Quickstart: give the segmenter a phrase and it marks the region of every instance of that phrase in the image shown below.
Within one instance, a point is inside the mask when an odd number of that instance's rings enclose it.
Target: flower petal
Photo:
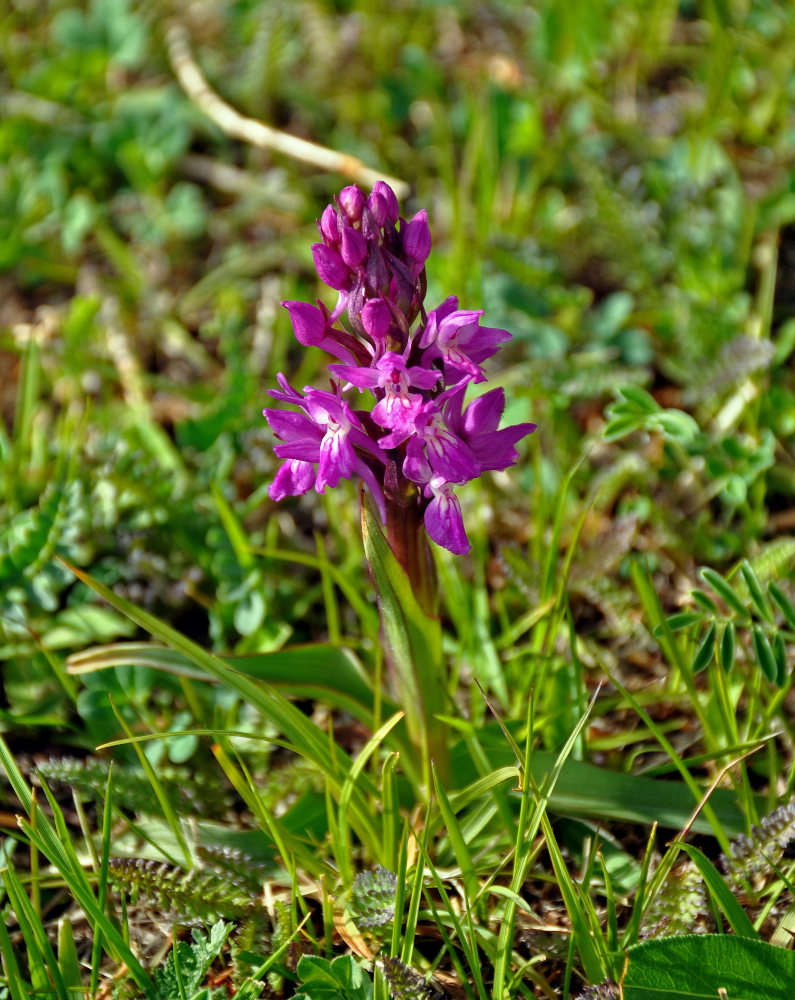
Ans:
[[[427,532],[433,541],[457,555],[464,554],[469,551],[471,547],[465,531],[460,505],[452,490],[447,484],[439,488],[433,488],[434,496],[424,515],[424,521]]]
[[[314,467],[311,463],[299,460],[289,460],[282,465],[277,472],[275,477],[268,490],[268,495],[273,501],[277,502],[288,496],[295,496],[304,494],[313,486],[315,479]]]

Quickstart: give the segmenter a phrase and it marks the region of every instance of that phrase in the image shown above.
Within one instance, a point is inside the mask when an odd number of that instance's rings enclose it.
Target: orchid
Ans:
[[[357,475],[371,491],[400,561],[407,570],[418,560],[407,551],[405,520],[419,521],[434,542],[459,555],[470,548],[454,487],[478,478],[485,471],[506,469],[518,460],[515,444],[536,429],[531,422],[498,429],[505,402],[503,389],[492,389],[463,406],[468,385],[487,381],[483,365],[512,336],[505,330],[480,326],[482,311],[458,309],[458,299],[452,295],[430,312],[425,312],[426,266],[432,242],[426,211],[418,211],[408,222],[400,217],[398,201],[388,184],[377,182],[368,198],[356,185],[347,186],[323,212],[318,224],[321,241],[311,248],[320,280],[339,294],[333,312],[323,305],[285,300],[296,338],[302,345],[319,347],[338,360],[329,364],[331,391],[306,387],[301,395],[279,374],[280,389],[269,391],[272,398],[297,408],[297,412],[267,407],[263,412],[277,440],[275,454],[284,460],[268,490],[273,501],[314,489],[319,493]],[[369,409],[353,410],[348,393],[354,390],[373,399]]]

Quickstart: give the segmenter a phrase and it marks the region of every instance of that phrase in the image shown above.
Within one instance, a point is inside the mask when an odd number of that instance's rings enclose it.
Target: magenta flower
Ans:
[[[390,351],[380,356],[370,368],[365,369],[342,365],[329,365],[329,371],[360,389],[381,390],[377,394],[378,400],[370,415],[380,425],[389,429],[394,433],[378,440],[379,447],[394,448],[415,431],[415,420],[423,405],[423,395],[409,392],[410,385],[427,391],[436,385],[442,373],[417,366],[407,367],[405,359],[402,355]]]
[[[426,530],[433,541],[455,554],[465,554],[471,547],[465,531],[460,504],[453,491],[453,485],[440,474],[435,474],[421,448],[412,447],[410,443],[404,465],[404,474],[412,481],[422,487],[423,497],[430,500],[425,508],[423,517]]]
[[[263,412],[278,441],[273,451],[283,461],[268,491],[274,501],[315,490],[321,494],[344,479],[359,477],[373,494],[392,540],[406,537],[397,527],[412,506],[430,538],[455,554],[470,550],[455,486],[479,477],[485,471],[506,469],[519,459],[515,444],[536,429],[531,422],[498,429],[505,403],[503,389],[494,389],[463,405],[468,384],[486,381],[483,365],[511,335],[504,330],[480,326],[482,310],[461,310],[453,295],[428,314],[424,311],[425,267],[432,245],[427,215],[422,209],[407,222],[400,217],[397,199],[389,186],[378,181],[368,197],[351,184],[323,212],[318,224],[322,242],[311,247],[319,279],[339,293],[333,313],[324,306],[285,300],[296,338],[302,345],[320,347],[339,361],[329,364],[332,392],[308,387],[300,394],[279,374],[280,389],[269,391],[273,398],[297,409],[266,408]],[[370,410],[354,410],[345,397],[353,388],[372,397]],[[336,325],[346,313],[346,328]]]
[[[342,478],[351,478],[355,473],[370,482],[364,455],[384,464],[386,455],[364,430],[360,420],[340,394],[309,388],[303,397],[281,376],[277,378],[283,390],[270,390],[269,394],[276,399],[301,407],[304,413],[265,408],[263,413],[276,436],[283,441],[273,449],[276,455],[289,461],[280,470],[269,491],[271,499],[278,500],[285,496],[307,492],[307,468],[319,467],[312,484],[318,493],[324,493],[326,486],[335,487]]]
[[[517,462],[518,454],[514,446],[521,439],[536,430],[536,423],[521,423],[501,430],[497,430],[505,404],[504,389],[496,388],[475,399],[462,411],[462,404],[466,386],[456,388],[446,399],[443,409],[446,425],[473,451],[482,471],[504,470]]]
[[[479,321],[484,311],[466,311],[457,309],[458,299],[450,296],[442,305],[428,314],[428,320],[420,338],[419,346],[426,349],[423,358],[424,363],[431,364],[438,358],[442,358],[446,378],[452,381],[463,376],[471,376],[475,382],[485,381],[485,376],[480,364],[497,352],[501,343],[511,339],[511,335],[507,331],[479,326]]]

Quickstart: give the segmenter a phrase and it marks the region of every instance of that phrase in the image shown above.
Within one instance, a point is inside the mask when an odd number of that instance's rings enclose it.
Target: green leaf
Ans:
[[[159,993],[119,931],[98,903],[94,888],[90,883],[76,852],[62,812],[43,781],[42,788],[52,811],[52,821],[41,811],[37,812],[35,829],[27,818],[19,818],[20,826],[40,852],[52,862],[68,886],[71,894],[89,917],[96,932],[100,932],[107,952],[116,960],[124,961],[147,1000],[161,1000]],[[33,795],[8,747],[0,736],[0,763],[17,797],[26,813],[31,814]]]
[[[743,619],[747,619],[749,615],[748,611],[737,594],[727,581],[713,569],[705,567],[700,570],[700,576],[711,588],[715,593],[723,599],[725,603]]]
[[[266,609],[264,598],[259,590],[253,590],[244,596],[234,611],[234,625],[241,636],[247,637],[253,635],[260,627],[264,621]]]
[[[766,679],[771,682],[776,683],[778,676],[778,666],[769,642],[767,637],[760,627],[754,624],[752,628],[752,641],[756,658],[762,672]]]
[[[466,893],[465,899],[468,906],[472,905],[479,894],[479,882],[470,851],[449,798],[439,780],[434,767],[433,775],[438,804],[456,859],[460,867]]]
[[[67,918],[60,918],[58,925],[58,965],[63,979],[67,994],[82,992],[83,986],[80,963],[74,940],[72,923]]]
[[[777,667],[777,672],[776,683],[779,688],[783,688],[786,683],[789,671],[786,643],[780,632],[777,632],[774,639],[773,646],[773,652]]]
[[[694,589],[690,591],[690,595],[699,606],[708,613],[714,615],[718,614],[718,608],[714,601],[703,591],[699,589]]]
[[[209,938],[197,929],[192,930],[193,943],[179,942],[173,948],[166,962],[155,970],[155,982],[162,995],[167,998],[177,998],[182,995],[192,998],[204,980],[211,964],[220,953],[232,926],[219,920],[211,928]]]
[[[740,572],[747,586],[750,598],[757,612],[761,618],[773,624],[774,620],[770,607],[765,597],[758,579],[752,568],[748,562],[744,561],[740,567]]]
[[[706,668],[712,659],[715,649],[715,640],[717,629],[716,623],[712,623],[706,633],[694,657],[691,669],[694,675],[700,672]]]
[[[314,762],[324,775],[330,787],[339,795],[343,774],[351,770],[352,763],[345,751],[335,745],[332,753],[326,735],[298,709],[271,686],[256,682],[230,667],[225,661],[209,652],[153,615],[128,601],[80,569],[64,563],[81,580],[110,604],[141,626],[155,638],[180,653],[192,663],[236,693],[255,708],[292,742],[295,751]],[[375,821],[364,790],[357,786],[351,796],[351,822],[357,834],[376,855],[378,840]]]
[[[618,395],[633,403],[637,409],[650,414],[656,413],[660,411],[660,407],[656,400],[644,389],[640,386],[635,384],[628,384],[621,387],[617,390]]]
[[[608,421],[603,431],[603,438],[609,442],[615,441],[637,430],[643,426],[641,418],[636,414],[625,416],[619,416]]]
[[[672,409],[658,413],[649,419],[648,424],[659,429],[666,438],[677,441],[684,444],[692,440],[699,432],[698,424],[691,416],[683,411]]]
[[[622,819],[643,824],[655,822],[668,829],[681,830],[688,821],[703,792],[696,795],[681,782],[655,779],[611,770],[583,762],[566,760],[550,794],[550,812],[581,817]],[[734,791],[717,788],[710,797],[709,803],[728,837],[736,837],[745,832],[745,821]],[[488,725],[478,735],[493,769],[515,767],[516,757],[496,725]],[[452,750],[451,767],[458,786],[464,788],[479,777],[463,740]],[[532,757],[532,771],[535,779],[540,785],[555,766],[556,754],[534,749]],[[700,813],[692,825],[695,832],[713,834],[712,824]],[[462,808],[464,803],[454,795],[450,797],[456,809]],[[764,811],[764,804],[758,799],[758,809]]]
[[[373,985],[368,975],[351,955],[342,955],[331,961],[317,956],[303,955],[298,964],[297,971],[303,988],[295,997],[305,997],[311,1000],[373,1000]]]
[[[268,683],[298,697],[329,702],[368,724],[372,724],[373,692],[357,660],[345,650],[324,644],[307,644],[267,653],[220,657],[228,666],[239,673]],[[191,659],[177,650],[147,642],[129,642],[91,648],[68,657],[67,664],[69,674],[80,674],[122,665],[136,665],[145,666],[197,680],[214,681],[214,677],[203,670],[197,669]],[[394,713],[398,708],[390,701],[383,700],[382,707],[385,712]]]
[[[667,620],[668,627],[671,632],[681,631],[696,623],[700,623],[704,617],[702,612],[680,612],[670,616]],[[653,629],[653,634],[655,638],[659,638],[663,633],[663,629],[660,624]]]
[[[778,607],[789,627],[795,631],[795,608],[781,589],[775,583],[771,582],[768,585],[768,591],[771,597]]]
[[[736,629],[733,622],[729,622],[724,628],[720,644],[720,657],[722,666],[726,672],[730,672],[734,664],[736,651]]]
[[[628,948],[628,966],[623,982],[623,1000],[716,1000],[723,995],[729,1000],[791,1000],[795,978],[795,952],[772,946],[757,940],[727,935],[683,935],[660,938]]]

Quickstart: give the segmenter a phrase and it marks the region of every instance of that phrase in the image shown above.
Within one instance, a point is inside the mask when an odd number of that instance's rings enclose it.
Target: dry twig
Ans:
[[[399,200],[409,195],[409,184],[399,179],[390,177],[368,167],[357,158],[296,137],[240,114],[212,90],[193,57],[190,49],[187,32],[183,25],[175,23],[168,28],[165,38],[171,64],[178,81],[189,98],[227,134],[260,148],[270,149],[324,170],[336,172],[350,178],[366,187],[371,187],[378,180],[386,181],[393,189]]]

